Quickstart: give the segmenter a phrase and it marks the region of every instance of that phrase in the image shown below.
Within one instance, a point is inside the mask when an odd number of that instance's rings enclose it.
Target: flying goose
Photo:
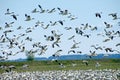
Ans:
[[[67,15],[71,13],[68,13],[68,10],[60,10],[62,9],[58,7],[57,9],[61,12],[59,14],[63,15]]]
[[[74,38],[75,36],[76,35],[73,35],[67,39],[70,40]]]
[[[17,20],[17,16],[19,16],[14,14],[10,16],[14,17],[12,18],[16,20]]]
[[[95,13],[95,16],[101,18],[101,16],[102,12],[100,13]]]
[[[65,27],[64,29],[68,30],[72,29],[72,27]]]
[[[48,13],[52,13],[56,11],[54,7],[53,9],[49,10],[47,10]]]
[[[116,47],[120,46],[120,43],[118,43],[115,45]]]
[[[51,56],[55,57],[59,57],[60,56],[60,52],[62,52],[62,50],[60,49],[58,50]]]
[[[54,39],[54,37],[52,36],[48,36],[44,35],[44,37],[45,37],[47,41],[53,41]]]
[[[38,5],[38,6],[40,9],[41,10],[40,13],[44,13],[46,10],[43,9],[41,5]]]
[[[34,13],[38,13],[39,11],[38,12],[36,8],[30,12]]]
[[[7,15],[14,14],[14,12],[10,12],[9,8],[8,8],[6,13],[4,14]]]
[[[69,50],[68,53],[69,55],[72,51],[72,53],[75,53],[75,50]]]
[[[24,21],[29,21],[35,19],[30,17],[32,16],[26,14],[25,13],[26,20]]]
[[[43,46],[39,46],[39,48],[41,48],[39,55],[41,55],[47,51],[48,50],[47,45]]]
[[[103,23],[106,25],[106,28],[110,28],[114,26],[110,24],[109,24],[106,22]]]
[[[9,23],[5,22],[5,28],[13,27],[12,26],[12,24],[15,22],[11,22]]]
[[[91,47],[92,47],[96,50],[103,50],[102,47],[98,46],[98,47],[94,45],[91,45]]]
[[[110,13],[112,14],[108,14],[108,16],[112,16],[113,18],[113,20],[120,19],[119,17],[118,19],[117,13]]]

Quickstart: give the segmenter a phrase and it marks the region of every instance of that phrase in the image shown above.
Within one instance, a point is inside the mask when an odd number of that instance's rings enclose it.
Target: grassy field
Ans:
[[[92,59],[88,60],[89,64],[87,67],[85,64],[81,61],[83,60],[68,60],[62,61],[62,60],[57,62],[53,61],[32,61],[18,62],[0,62],[0,65],[5,65],[7,66],[12,65],[16,66],[16,69],[13,70],[20,72],[31,71],[39,71],[54,70],[79,70],[94,69],[92,70],[99,69],[120,69],[120,59],[110,59],[96,60],[90,60]],[[27,69],[22,69],[22,65],[23,65],[25,64],[29,65],[29,68]],[[96,61],[100,63],[101,65],[101,66],[96,68],[95,66],[96,62]],[[58,65],[58,62],[63,64],[63,65],[66,67],[62,68]],[[6,70],[0,69],[0,73],[4,72]],[[73,68],[72,63],[76,64],[76,66],[74,66]]]

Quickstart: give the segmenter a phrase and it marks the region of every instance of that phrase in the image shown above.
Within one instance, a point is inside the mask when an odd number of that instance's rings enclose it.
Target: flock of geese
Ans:
[[[67,17],[67,21],[73,21],[79,18],[77,17],[71,13],[66,9],[65,10],[58,7],[57,8],[49,9],[45,9],[40,5],[38,5],[38,7],[32,10],[31,9],[31,14],[29,14],[25,13],[24,18],[23,16],[25,22],[32,23],[30,22],[36,21],[34,26],[32,27],[25,27],[19,26],[15,29],[14,30],[11,28],[15,27],[14,25],[19,19],[20,13],[19,15],[15,12],[8,8],[4,14],[6,16],[9,18],[13,17],[13,21],[9,22],[7,22],[7,19],[4,25],[5,26],[0,26],[0,33],[1,31],[0,38],[0,60],[6,60],[10,57],[8,56],[16,56],[17,54],[26,53],[30,55],[35,54],[40,54],[38,55],[47,54],[47,52],[45,52],[49,49],[49,45],[51,48],[55,48],[57,49],[54,53],[50,54],[55,57],[59,57],[63,51],[61,47],[61,45],[64,45],[61,40],[64,35],[64,33],[59,33],[60,30],[56,30],[56,27],[57,25],[62,26],[63,29],[67,31],[71,31],[71,30],[75,32],[76,33],[67,38],[69,42],[70,41],[73,41],[69,44],[73,44],[70,47],[70,51],[69,49],[68,54],[75,53],[81,54],[84,52],[75,49],[79,49],[81,47],[79,47],[82,42],[75,39],[76,36],[83,37],[84,37],[87,39],[89,39],[92,35],[93,32],[98,30],[99,28],[99,26],[93,26],[88,23],[82,24],[78,27],[68,27],[64,26],[66,20],[62,20],[50,21],[46,24],[44,24],[46,23],[38,20],[37,22],[35,18],[30,15],[33,14],[40,16],[38,15],[41,14],[52,14],[56,13],[62,17],[66,19]],[[120,30],[114,30],[113,27],[117,27],[108,22],[104,21],[106,22],[103,22],[105,27],[104,26],[103,32],[96,35],[99,39],[99,36],[101,36],[105,39],[101,42],[103,43],[107,43],[115,39],[119,39],[120,37]],[[46,34],[40,36],[43,36],[45,41],[49,42],[52,44],[47,44],[43,43],[40,41],[34,41],[33,37],[30,37],[30,36],[35,29],[40,29],[46,30],[55,25],[54,30],[50,30],[50,35],[46,35]],[[91,45],[90,50],[89,51],[90,55],[87,55],[91,58],[92,56],[96,56],[97,54],[96,52],[99,50],[107,52],[107,53],[112,52],[116,53],[120,53],[120,49],[118,50],[111,47],[101,46],[99,46],[101,45],[96,43],[96,44]],[[107,15],[113,20],[116,20],[116,22],[120,19],[117,13],[111,13]],[[102,12],[98,13],[95,13],[94,17],[98,18],[98,20],[102,18]],[[120,47],[120,43],[119,41],[116,45],[115,43],[115,47]],[[29,51],[28,47],[25,46],[28,44],[32,47],[31,48]],[[89,34],[88,35],[87,30],[91,30],[91,34]],[[18,34],[14,33],[16,31],[22,31]],[[119,27],[120,27],[120,25],[116,26]],[[35,36],[38,37],[38,35]],[[119,21],[118,24],[120,23]],[[39,33],[41,34],[40,31]],[[17,50],[14,50],[15,49]],[[15,51],[17,52],[14,52]]]

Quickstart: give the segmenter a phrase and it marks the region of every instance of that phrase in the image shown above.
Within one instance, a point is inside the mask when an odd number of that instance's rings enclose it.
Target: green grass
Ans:
[[[89,65],[87,66],[81,62],[83,61],[81,60],[64,60],[58,61],[61,63],[65,65],[67,67],[63,68],[60,68],[57,62],[53,61],[54,62],[48,61],[32,61],[18,62],[0,62],[0,65],[8,65],[6,66],[12,65],[16,66],[15,72],[16,71],[20,72],[31,71],[41,71],[56,70],[81,70],[94,69],[92,70],[99,69],[120,69],[120,59],[101,59],[103,60],[87,60],[89,61]],[[20,67],[24,64],[28,64],[30,66],[29,68],[25,70]],[[98,61],[101,65],[101,66],[97,68],[95,67],[96,61]],[[74,67],[72,65],[72,63],[78,64]],[[0,69],[0,73],[4,72],[4,70]]]

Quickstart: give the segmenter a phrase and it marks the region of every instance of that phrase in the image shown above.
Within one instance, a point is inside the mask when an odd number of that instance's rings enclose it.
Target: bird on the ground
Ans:
[[[88,65],[89,64],[87,60],[84,60],[82,61],[87,67]]]
[[[35,27],[39,26],[43,27],[44,26],[44,22],[41,22],[38,20],[35,25]]]

